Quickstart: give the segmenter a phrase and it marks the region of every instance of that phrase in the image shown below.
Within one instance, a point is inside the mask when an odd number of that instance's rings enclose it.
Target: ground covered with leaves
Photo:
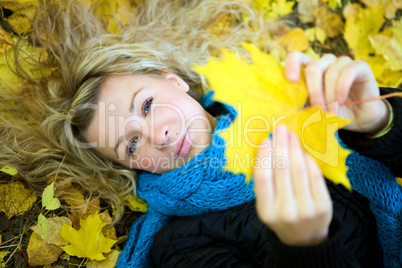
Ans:
[[[101,199],[95,197],[88,201],[82,192],[73,185],[55,185],[50,180],[43,193],[34,193],[25,182],[17,179],[18,171],[10,167],[0,167],[0,267],[114,267],[131,225],[140,214],[146,211],[144,204],[128,198],[124,201],[127,206],[126,212],[119,223],[112,225],[113,210]],[[284,20],[289,22],[289,27],[283,27],[271,36],[264,37],[261,46],[270,52],[279,62],[283,61],[287,53],[293,50],[303,51],[312,58],[317,58],[326,53],[349,56],[367,61],[372,68],[380,86],[400,87],[402,82],[402,6],[402,0],[364,0],[360,1],[336,0],[295,1],[277,0],[243,0],[264,12],[266,19],[272,21]],[[17,79],[6,63],[6,54],[11,53],[7,43],[13,43],[16,36],[29,36],[36,5],[34,0],[12,1],[0,1],[0,81],[17,82]],[[105,28],[111,33],[118,33],[121,25],[128,23],[128,17],[135,15],[135,7],[142,1],[128,0],[111,1],[103,0],[83,0],[104,23]],[[211,32],[224,31],[225,24],[224,17],[218,24],[211,26]],[[34,75],[35,68],[27,63],[23,68]],[[38,48],[26,47],[31,52]]]

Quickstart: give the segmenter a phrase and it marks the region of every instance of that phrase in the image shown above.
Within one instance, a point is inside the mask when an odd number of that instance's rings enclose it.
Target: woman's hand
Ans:
[[[309,101],[311,106],[320,106],[325,107],[331,112],[345,119],[354,119],[354,122],[344,127],[349,130],[369,134],[375,134],[382,130],[387,124],[389,119],[389,110],[386,103],[381,100],[372,101],[348,106],[341,106],[345,103],[379,96],[379,89],[373,74],[368,64],[362,60],[354,61],[348,57],[340,57],[338,58],[331,54],[327,54],[318,60],[313,61],[304,54],[296,51],[290,53],[286,59],[285,64],[285,70],[286,76],[289,81],[295,81],[299,80],[301,66],[305,66],[305,78],[309,93]]]
[[[318,166],[312,158],[303,152],[296,134],[288,131],[284,125],[279,125],[274,132],[272,141],[268,138],[262,143],[262,147],[258,152],[257,156],[259,165],[255,169],[254,177],[256,200],[256,207],[259,218],[265,224],[275,233],[281,242],[290,245],[306,246],[319,243],[327,239],[329,225],[332,219],[332,202],[323,176]]]

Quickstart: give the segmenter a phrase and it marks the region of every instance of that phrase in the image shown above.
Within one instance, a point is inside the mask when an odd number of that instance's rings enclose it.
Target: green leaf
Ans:
[[[56,198],[54,198],[54,182],[51,183],[51,184],[46,187],[42,195],[42,206],[49,210],[54,210],[59,208],[60,206],[60,201]]]
[[[0,171],[8,174],[12,176],[16,175],[18,173],[17,169],[16,169],[13,167],[8,166],[4,166],[4,167],[0,169]]]
[[[54,210],[60,208],[61,205],[59,200],[57,198],[53,198],[50,203],[51,204],[46,205],[46,209],[50,210]]]
[[[48,221],[46,217],[45,217],[41,214],[39,214],[38,218],[38,222],[40,234],[43,240],[46,242],[46,240],[48,232]]]

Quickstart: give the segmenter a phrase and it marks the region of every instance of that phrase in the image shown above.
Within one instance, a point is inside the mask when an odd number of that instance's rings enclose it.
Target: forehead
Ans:
[[[129,92],[134,93],[138,91],[148,78],[146,76],[128,75],[116,75],[118,76],[113,76],[106,78],[102,84],[100,89],[99,100],[108,101],[110,97],[117,96],[121,95],[121,93],[127,93]]]

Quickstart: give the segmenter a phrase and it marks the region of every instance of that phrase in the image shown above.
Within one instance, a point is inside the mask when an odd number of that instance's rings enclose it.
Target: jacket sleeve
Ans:
[[[344,143],[350,148],[370,158],[381,161],[390,167],[395,176],[402,176],[402,165],[400,164],[402,161],[402,98],[395,97],[387,99],[392,106],[393,116],[392,128],[388,133],[381,137],[373,139],[367,137],[363,134],[344,130],[339,130],[339,136]],[[385,94],[401,90],[389,88],[381,88],[381,94]]]
[[[349,207],[337,202],[334,208],[337,212],[336,218],[332,223],[330,229],[331,234],[329,239],[324,243],[311,247],[292,247],[282,244],[270,230],[266,228],[264,224],[260,222],[255,211],[255,203],[253,202],[225,211],[214,212],[206,215],[178,218],[161,230],[156,237],[152,249],[152,257],[155,267],[313,267],[370,267],[374,263],[380,263],[381,252],[377,254],[375,231],[369,228],[369,224],[361,225],[362,219]],[[344,229],[342,222],[346,221],[349,229]]]
[[[361,267],[357,260],[357,259],[352,256],[342,244],[343,236],[343,228],[342,224],[338,219],[334,219],[330,225],[329,234],[329,239],[322,243],[314,246],[305,247],[297,246],[289,246],[281,243],[273,232],[267,229],[267,232],[273,247],[272,253],[267,255],[264,267],[303,267],[307,268],[334,267]]]
[[[155,238],[151,253],[153,262],[155,267],[181,267],[185,268],[192,267],[261,267],[262,263],[258,260],[263,260],[266,252],[270,246],[266,239],[265,226],[259,222],[255,213],[253,213],[254,208],[253,204],[247,203],[229,210],[213,212],[205,215],[178,218],[170,223],[161,230]]]
[[[274,250],[267,254],[264,267],[290,267],[294,268],[345,267],[359,267],[363,268],[370,267],[383,267],[382,250],[376,238],[377,229],[374,217],[369,207],[368,200],[357,192],[350,192],[341,185],[336,185],[330,181],[327,181],[327,186],[333,200],[334,210],[334,215],[329,230],[328,240],[320,244],[307,247],[293,246],[286,245],[280,242],[276,236],[271,230],[267,229],[268,238]]]

